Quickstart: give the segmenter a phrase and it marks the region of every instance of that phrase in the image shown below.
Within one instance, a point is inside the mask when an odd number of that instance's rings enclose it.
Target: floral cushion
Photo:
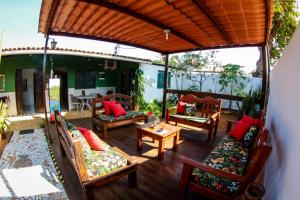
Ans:
[[[185,108],[184,115],[187,116],[195,116],[196,112],[196,105],[194,104],[185,104]]]
[[[104,151],[95,151],[90,149],[89,145],[83,136],[72,123],[68,123],[68,127],[72,135],[81,142],[82,150],[85,163],[87,169],[87,173],[89,177],[100,176],[127,165],[127,159],[120,155],[111,148],[108,144],[101,140]]]
[[[144,116],[144,113],[142,112],[131,111],[127,111],[127,114],[125,115],[120,116],[116,118],[114,115],[106,115],[103,113],[98,114],[97,117],[98,119],[102,121],[109,122],[119,121],[127,119],[132,119],[137,117]]]
[[[235,139],[229,136],[225,136],[220,142],[216,148],[207,156],[203,163],[208,165],[213,168],[220,169],[224,171],[239,175],[243,175],[247,166],[248,160],[248,148],[243,147],[243,144],[239,142]],[[197,183],[216,191],[231,195],[238,191],[240,184],[239,182],[235,182],[215,175],[210,173],[204,172],[197,168],[194,168],[193,173],[194,181]]]
[[[193,116],[189,116],[174,114],[176,115],[171,115],[169,116],[173,117],[186,120],[189,121],[197,122],[200,123],[204,123],[209,124],[210,122],[209,118],[201,117]]]
[[[258,130],[257,126],[251,126],[248,132],[246,133],[241,142],[242,142],[245,147],[249,148],[252,144],[253,143],[256,136],[258,132]]]

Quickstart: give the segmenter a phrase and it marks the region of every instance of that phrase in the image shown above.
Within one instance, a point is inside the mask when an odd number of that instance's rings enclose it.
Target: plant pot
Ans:
[[[248,185],[245,191],[244,197],[246,197],[243,199],[248,200],[261,200],[263,197],[265,193],[265,189],[264,188],[261,184],[256,183],[252,183]]]

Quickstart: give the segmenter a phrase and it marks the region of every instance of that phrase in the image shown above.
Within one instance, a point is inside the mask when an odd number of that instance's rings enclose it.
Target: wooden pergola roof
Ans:
[[[52,35],[59,35],[76,37],[106,41],[142,48],[166,54],[196,50],[212,49],[230,47],[255,46],[261,46],[266,44],[271,28],[273,12],[273,0],[43,0],[40,14],[39,25],[39,32]],[[166,39],[165,29],[170,31],[168,39]]]

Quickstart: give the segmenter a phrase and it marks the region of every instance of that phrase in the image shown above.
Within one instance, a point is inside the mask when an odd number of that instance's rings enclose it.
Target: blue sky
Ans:
[[[43,34],[38,33],[38,27],[39,13],[41,4],[41,0],[1,0],[0,7],[0,31],[4,31],[2,48],[17,47],[39,47],[44,46],[44,38]],[[234,48],[232,49],[217,50],[216,59],[223,64],[233,63],[234,64],[239,64],[245,67],[245,72],[250,72],[256,68],[256,62],[259,57],[259,52],[257,48]],[[115,44],[104,42],[95,41],[63,37],[53,37],[58,42],[57,47],[97,51],[109,53],[113,53],[114,51]],[[152,59],[158,59],[161,54],[135,48],[124,46],[122,44],[119,54]]]

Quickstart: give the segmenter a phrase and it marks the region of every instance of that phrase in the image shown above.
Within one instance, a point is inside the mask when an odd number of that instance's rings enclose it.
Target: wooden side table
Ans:
[[[137,149],[139,152],[142,148],[142,140],[143,136],[147,136],[153,139],[153,142],[158,139],[159,143],[158,156],[158,160],[162,160],[164,156],[164,151],[165,141],[171,138],[173,138],[173,151],[177,151],[178,147],[178,143],[180,134],[180,127],[175,126],[161,122],[158,126],[154,128],[150,128],[150,126],[154,123],[147,123],[141,126],[137,127]],[[158,133],[157,130],[162,128],[164,132]]]

